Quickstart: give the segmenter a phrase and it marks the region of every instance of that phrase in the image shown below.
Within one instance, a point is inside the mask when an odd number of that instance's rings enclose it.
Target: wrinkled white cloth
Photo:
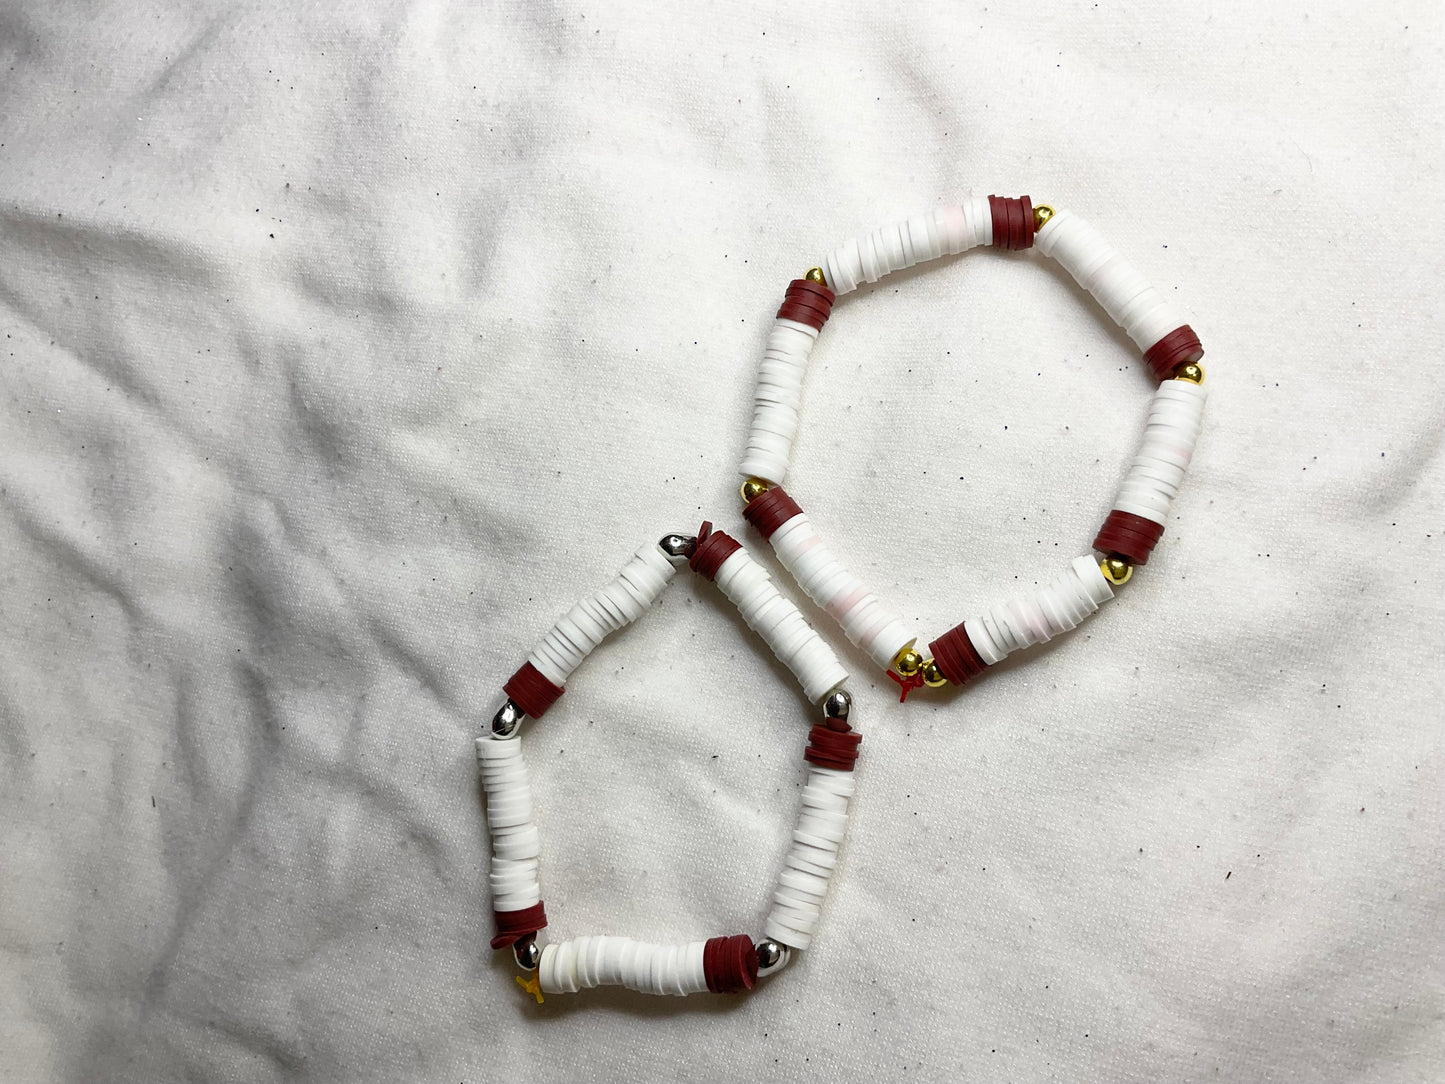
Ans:
[[[1445,1077],[1443,432],[1440,5],[1183,6],[610,6],[401,2],[325,4],[15,1],[0,13],[0,1079],[393,1080],[836,1079],[1432,1081]],[[1185,307],[1205,343],[1210,401],[1195,463],[1154,560],[1085,626],[949,695],[897,693],[799,592],[742,518],[735,488],[761,346],[785,285],[849,235],[990,191],[1075,209]],[[670,1000],[605,990],[532,1002],[488,944],[487,849],[472,746],[510,674],[559,613],[609,579],[637,545],[708,518],[745,540],[841,653],[865,737],[850,835],[814,949],[748,998]],[[1086,553],[1141,429],[1152,388],[1134,349],[1060,269],[1037,255],[976,251],[843,298],[815,352],[790,487],[842,559],[929,639]],[[600,647],[524,741],[536,792],[550,937],[609,934],[675,942],[761,929],[799,799],[810,707],[712,586],[685,575],[639,623]]]

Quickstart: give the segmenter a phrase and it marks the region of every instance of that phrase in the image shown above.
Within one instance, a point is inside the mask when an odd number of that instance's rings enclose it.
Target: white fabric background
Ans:
[[[1422,1081],[1445,1077],[1445,893],[1442,889],[1442,437],[1440,5],[1072,5],[1054,12],[972,4],[612,7],[401,2],[304,4],[17,1],[0,5],[0,863],[0,1077],[13,1080],[376,1080],[855,1079]],[[556,615],[609,578],[638,543],[711,517],[773,559],[742,523],[735,487],[760,345],[785,284],[847,236],[903,215],[992,191],[1073,207],[1185,304],[1206,345],[1211,401],[1196,464],[1156,558],[1088,626],[957,693],[896,704],[892,685],[846,649],[865,741],[854,827],[815,951],[748,999],[668,1001],[603,990],[532,1005],[491,950],[484,831],[471,742],[497,705],[500,686]],[[984,250],[846,297],[817,349],[791,488],[848,562],[929,638],[1085,552],[1139,431],[1152,387],[1130,346],[1056,266]],[[684,576],[640,623],[598,651],[526,741],[544,831],[543,879],[554,938],[602,931],[671,941],[759,930],[797,801],[809,708],[712,587]]]

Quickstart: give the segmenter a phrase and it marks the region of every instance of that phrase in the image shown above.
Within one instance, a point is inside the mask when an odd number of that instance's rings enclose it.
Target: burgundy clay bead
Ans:
[[[523,713],[535,719],[540,719],[545,713],[565,691],[565,687],[555,686],[530,663],[526,662],[506,683],[503,690],[506,696],[514,702]]]
[[[1010,198],[990,195],[988,199],[990,207],[993,235],[992,246],[1012,250],[1020,250],[1032,247],[1034,243],[1033,209],[1030,197],[1026,195],[1018,198]]]
[[[697,546],[693,556],[688,560],[691,569],[711,582],[724,562],[734,553],[742,548],[741,544],[724,532],[712,530],[711,522],[705,521],[699,529]]]
[[[1164,529],[1163,525],[1131,513],[1115,509],[1110,512],[1093,543],[1095,549],[1107,555],[1117,555],[1125,558],[1134,566],[1144,566],[1150,553],[1162,535]]]
[[[961,684],[984,672],[988,665],[978,653],[966,631],[965,625],[961,623],[930,644],[929,649],[938,668],[951,684]]]
[[[834,292],[825,285],[806,279],[797,279],[790,283],[781,306],[777,313],[777,318],[797,321],[820,331],[829,317],[835,298]]]
[[[705,943],[703,958],[704,975],[709,990],[718,993],[740,993],[751,991],[756,983],[759,963],[756,948],[748,935],[738,935],[713,937]]]
[[[1199,361],[1205,352],[1197,335],[1187,323],[1172,331],[1144,352],[1143,360],[1159,381],[1173,378],[1178,369],[1186,364]]]
[[[855,731],[838,732],[821,723],[810,728],[809,743],[804,754],[805,760],[817,766],[845,771],[852,771],[858,754],[858,748],[862,740],[862,735]]]
[[[786,522],[802,513],[801,509],[780,485],[761,493],[747,504],[744,510],[744,517],[767,541]]]
[[[527,908],[513,911],[494,911],[494,917],[497,933],[490,941],[493,950],[510,946],[522,938],[537,933],[548,925],[543,902],[539,902]]]

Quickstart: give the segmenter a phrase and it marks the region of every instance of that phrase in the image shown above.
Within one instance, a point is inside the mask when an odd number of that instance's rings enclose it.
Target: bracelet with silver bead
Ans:
[[[612,583],[579,603],[558,622],[505,687],[506,700],[493,717],[489,733],[475,742],[492,846],[491,886],[496,933],[491,947],[509,951],[522,974],[515,980],[540,1003],[546,994],[569,993],[601,985],[618,985],[654,994],[740,993],[752,990],[758,978],[776,974],[812,942],[846,827],[848,803],[854,792],[853,769],[861,739],[849,722],[853,700],[843,686],[847,673],[793,604],[778,594],[767,574],[736,540],[704,523],[697,536],[671,534],[637,552]],[[637,618],[683,564],[715,583],[800,681],[806,695],[821,707],[822,722],[811,728],[804,756],[809,766],[798,820],[761,939],[736,934],[679,945],[663,945],[614,936],[593,936],[543,944],[547,921],[538,879],[539,844],[526,768],[521,756],[523,723],[541,716],[565,691],[562,684],[604,636]]]

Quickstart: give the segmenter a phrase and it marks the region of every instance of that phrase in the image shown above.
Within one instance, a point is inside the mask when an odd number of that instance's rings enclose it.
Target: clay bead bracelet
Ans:
[[[779,560],[813,601],[835,619],[848,639],[900,684],[901,700],[915,687],[964,683],[1015,651],[1075,628],[1149,560],[1190,462],[1199,431],[1205,397],[1201,342],[1171,300],[1154,288],[1080,216],[1020,199],[988,196],[888,225],[845,243],[788,288],[769,335],[757,377],[753,416],[741,467],[746,518],[773,547]],[[1158,382],[1142,441],[1092,546],[1101,555],[1077,557],[1055,581],[970,618],[932,642],[925,657],[904,622],[834,556],[814,523],[782,487],[801,417],[803,383],[811,353],[838,297],[897,270],[980,246],[1020,250],[1034,247],[1059,261],[1139,346],[1146,366]]]
[[[581,601],[556,622],[503,689],[508,698],[476,745],[492,850],[489,879],[496,932],[491,948],[511,950],[516,964],[530,976],[516,979],[535,998],[615,984],[652,994],[739,993],[753,989],[758,977],[782,970],[793,954],[810,947],[845,833],[861,736],[850,725],[851,699],[843,686],[847,677],[831,649],[807,623],[795,605],[776,590],[768,573],[736,540],[705,522],[696,537],[673,535],[639,549],[611,583]],[[717,586],[798,680],[806,696],[821,708],[823,721],[810,729],[803,757],[809,766],[798,818],[759,941],[738,933],[674,946],[612,936],[586,936],[543,946],[539,937],[548,924],[539,884],[540,836],[535,822],[528,775],[521,753],[521,733],[527,717],[540,718],[565,693],[565,682],[603,638],[641,616],[684,563]]]

